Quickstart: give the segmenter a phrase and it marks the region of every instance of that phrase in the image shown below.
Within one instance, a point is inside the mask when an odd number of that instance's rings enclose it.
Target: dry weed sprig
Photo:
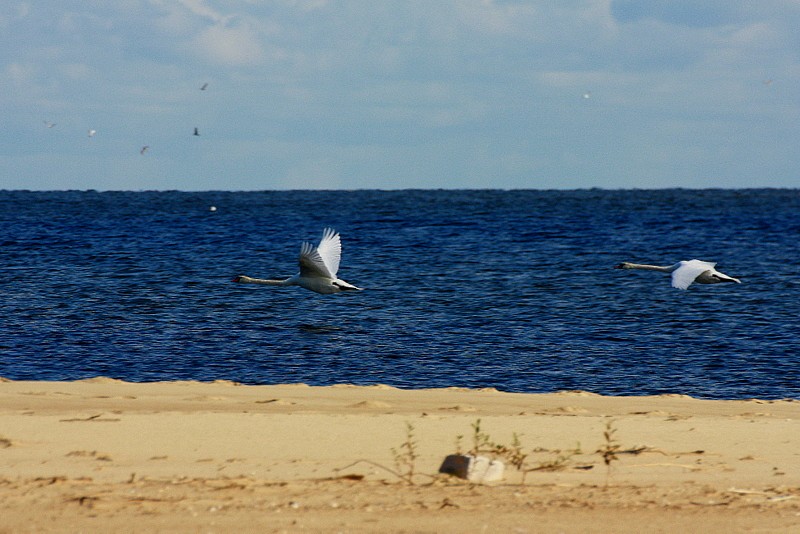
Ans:
[[[473,446],[470,452],[471,455],[476,456],[482,452],[486,453],[491,452],[492,444],[491,444],[489,435],[485,433],[481,430],[481,419],[479,418],[472,424],[473,432]]]
[[[510,445],[501,444],[493,441],[488,433],[484,432],[481,427],[481,420],[477,419],[472,425],[473,433],[473,445],[468,454],[475,456],[480,453],[487,454],[493,457],[502,459],[522,474],[522,484],[525,484],[528,473],[536,471],[556,471],[566,469],[571,466],[574,456],[581,454],[580,445],[570,452],[554,451],[559,454],[554,458],[539,462],[534,465],[530,464],[531,456],[524,451],[520,434],[512,433],[512,441]],[[458,436],[456,443],[459,451],[462,436]],[[579,466],[580,469],[586,469],[586,466]]]
[[[417,447],[417,443],[414,438],[414,426],[410,423],[406,421],[406,440],[397,448],[390,448],[393,456],[397,475],[409,484],[413,484],[413,481],[416,470],[416,461],[418,457]]]
[[[414,433],[414,426],[410,423],[406,421],[406,439],[399,447],[390,449],[394,460],[395,470],[379,463],[366,459],[359,459],[343,467],[334,469],[334,472],[340,472],[362,463],[368,464],[381,469],[392,474],[408,484],[415,485],[415,477],[423,476],[433,479],[437,477],[422,473],[417,473],[416,466],[416,462],[419,456],[417,449],[417,443]],[[344,475],[336,478],[346,478],[354,480],[360,480],[364,477],[360,475]]]
[[[611,420],[606,421],[604,433],[603,431],[604,442],[598,450],[597,452],[602,457],[607,469],[606,478],[606,486],[608,486],[612,462],[619,460],[618,454],[621,452],[621,446],[615,436],[617,429],[613,427],[615,422],[612,418]]]

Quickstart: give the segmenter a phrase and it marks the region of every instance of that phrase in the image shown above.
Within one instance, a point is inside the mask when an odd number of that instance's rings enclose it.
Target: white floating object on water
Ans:
[[[91,130],[88,130],[88,137],[92,137],[95,136],[96,132],[97,131],[93,129],[89,129]]]
[[[452,475],[469,481],[475,483],[488,483],[502,480],[504,475],[504,465],[502,461],[498,460],[492,460],[484,456],[460,455],[448,455],[443,462],[438,472]]]
[[[210,206],[209,211],[213,212],[217,211],[217,207],[215,206]]]

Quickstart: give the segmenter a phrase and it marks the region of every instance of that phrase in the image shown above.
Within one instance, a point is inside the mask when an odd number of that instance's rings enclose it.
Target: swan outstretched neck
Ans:
[[[650,270],[668,273],[670,273],[677,269],[681,264],[677,264],[670,266],[660,266],[644,264],[639,264],[627,262],[623,262],[613,267],[616,269],[629,269]]]
[[[290,279],[276,280],[278,279],[261,279],[241,275],[234,277],[233,282],[240,283],[260,284],[265,285],[284,286],[293,285],[288,283]]]
[[[239,283],[247,283],[280,286],[298,286],[322,294],[331,294],[346,291],[359,291],[363,289],[337,278],[341,255],[341,242],[339,234],[330,228],[326,228],[317,248],[305,241],[302,245],[298,260],[300,268],[300,273],[286,279],[262,279],[241,275],[235,277],[233,281]]]
[[[692,283],[711,284],[726,282],[741,283],[738,279],[731,277],[720,272],[715,269],[715,263],[695,259],[687,261],[682,261],[670,266],[661,266],[623,262],[614,267],[617,269],[633,269],[657,271],[667,273],[671,273],[672,282],[672,286],[679,289],[687,289]]]

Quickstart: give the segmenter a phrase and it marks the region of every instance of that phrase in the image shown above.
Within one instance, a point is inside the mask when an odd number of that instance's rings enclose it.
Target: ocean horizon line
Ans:
[[[0,188],[0,192],[5,193],[193,193],[262,193],[273,192],[277,193],[290,192],[439,192],[446,191],[461,192],[470,191],[493,192],[513,192],[517,191],[532,192],[634,192],[638,191],[651,192],[690,191],[800,191],[800,187],[777,187],[766,186],[762,187],[680,187],[611,188],[599,187],[573,188],[484,188],[480,187],[466,188],[414,188],[338,188],[334,189],[322,188],[307,189],[301,188],[255,189],[98,189],[94,188],[82,189],[12,189]]]

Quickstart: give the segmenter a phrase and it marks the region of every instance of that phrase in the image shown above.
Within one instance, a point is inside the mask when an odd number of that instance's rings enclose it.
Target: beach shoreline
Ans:
[[[407,390],[386,386],[242,385],[227,381],[131,383],[100,377],[72,382],[0,381],[0,532],[152,531],[367,532],[542,532],[738,531],[752,529],[787,533],[800,527],[800,402],[792,400],[702,400],[680,395],[606,397],[581,391],[531,394],[457,388]],[[516,436],[526,457],[523,472],[506,463],[504,480],[480,486],[436,472],[446,455],[474,447],[476,425],[489,442],[510,447]],[[401,456],[413,444],[413,462]],[[607,467],[602,450],[615,452]]]

